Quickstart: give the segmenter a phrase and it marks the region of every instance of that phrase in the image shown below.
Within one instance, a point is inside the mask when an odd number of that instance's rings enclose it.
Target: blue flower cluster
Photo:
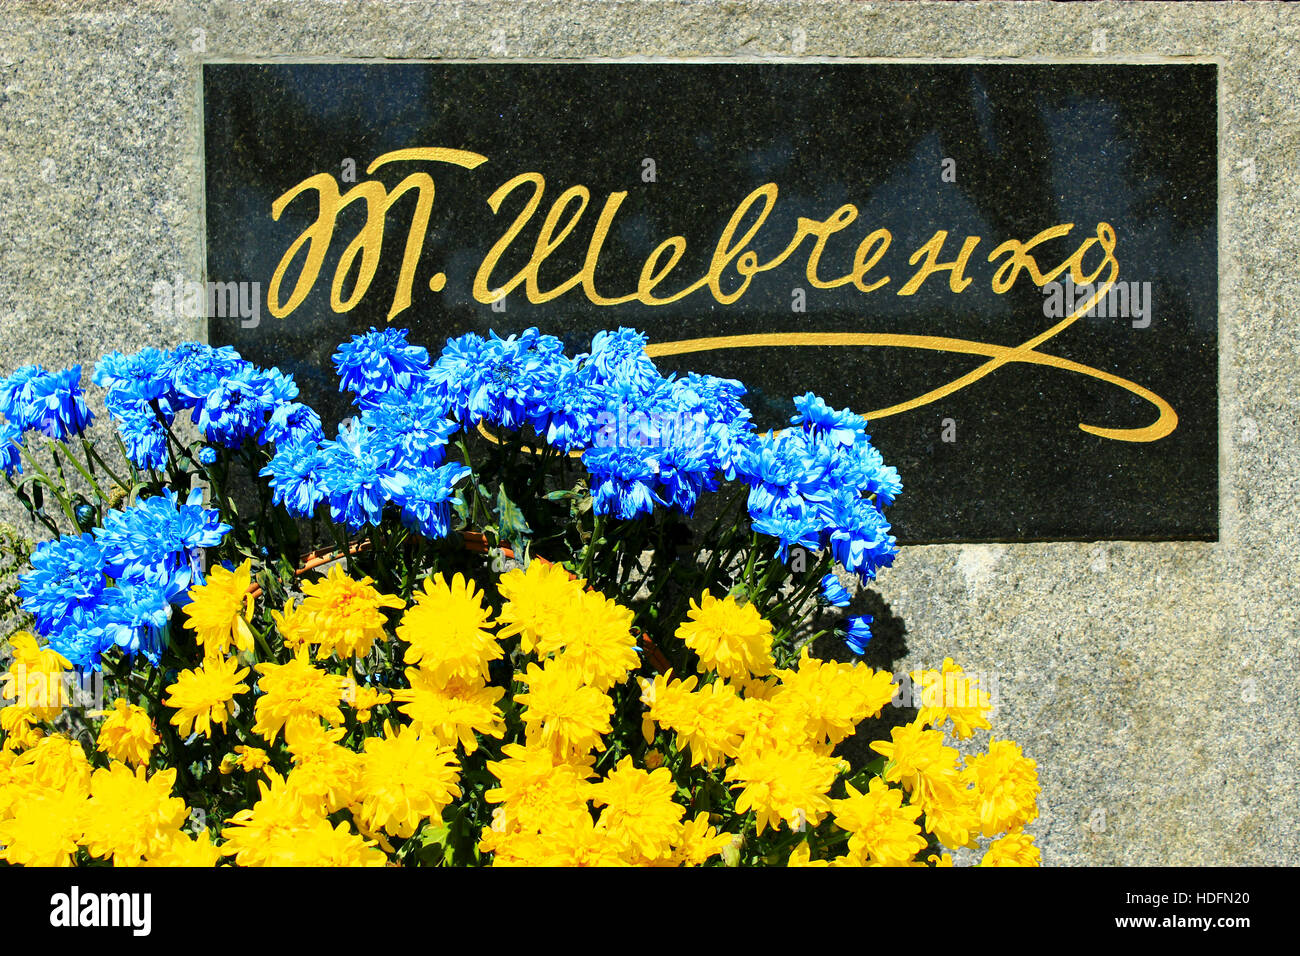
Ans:
[[[34,615],[37,631],[47,637],[49,645],[80,669],[100,668],[102,654],[115,645],[129,655],[141,653],[156,664],[167,639],[172,606],[186,603],[188,588],[203,581],[202,549],[219,545],[231,526],[220,522],[217,512],[202,507],[200,493],[195,490],[183,504],[175,493],[144,499],[124,511],[110,511],[93,535],[67,536],[40,544],[31,558],[32,569],[20,576],[18,593],[24,607]]]
[[[275,456],[261,474],[270,479],[274,500],[295,516],[309,517],[323,501],[328,503],[332,519],[354,530],[380,522],[385,506],[392,502],[400,511],[403,522],[431,539],[448,535],[455,487],[470,471],[460,463],[445,463],[445,445],[460,426],[449,416],[446,395],[432,380],[427,350],[408,344],[403,329],[372,330],[342,345],[333,358],[340,377],[340,389],[352,392],[360,413],[342,424],[334,441],[306,432],[277,443]]]
[[[170,351],[148,348],[129,356],[116,351],[105,356],[96,366],[94,382],[107,390],[105,405],[117,424],[130,459],[140,467],[162,468],[167,459],[167,431],[176,415],[187,409],[205,440],[220,447],[237,448],[247,439],[277,445],[321,438],[320,418],[310,407],[294,401],[300,392],[293,378],[274,369],[264,370],[246,361],[231,347],[214,348],[200,343],[185,343]]]
[[[695,374],[680,378],[662,376],[645,353],[646,336],[631,329],[597,332],[588,353],[567,357],[560,340],[532,329],[507,338],[466,335],[450,341],[431,372],[437,393],[447,399],[451,415],[466,425],[488,424],[513,430],[526,424],[560,452],[580,451],[590,475],[596,513],[632,519],[661,505],[691,513],[701,493],[717,489],[719,477],[734,478],[740,453],[752,429],[750,415],[739,399],[745,390],[739,382]]]
[[[891,565],[898,550],[883,511],[903,490],[896,469],[886,466],[865,432],[865,420],[851,412],[833,410],[811,392],[793,400],[798,413],[791,418],[792,429],[756,437],[747,448],[740,470],[743,479],[751,486],[748,507],[755,529],[779,540],[779,555],[784,561],[790,547],[798,545],[813,550],[829,547],[834,559],[865,582],[873,579],[880,567]]]
[[[902,490],[898,477],[872,445],[861,416],[832,408],[811,392],[796,398],[792,427],[776,434],[756,432],[740,382],[705,375],[663,376],[646,353],[646,336],[627,327],[596,334],[588,352],[569,357],[560,339],[532,329],[509,337],[466,335],[449,341],[435,362],[400,329],[371,330],[341,345],[333,358],[343,391],[351,392],[357,411],[327,441],[318,413],[300,401],[293,377],[252,365],[231,348],[189,343],[170,349],[104,355],[93,375],[132,461],[141,467],[162,468],[168,460],[168,433],[175,416],[187,410],[207,444],[197,455],[202,464],[215,462],[218,448],[238,448],[250,441],[274,447],[265,469],[275,501],[296,517],[309,517],[326,505],[333,520],[354,530],[379,523],[390,507],[410,527],[433,539],[448,535],[457,486],[470,474],[467,467],[446,457],[447,444],[463,428],[530,429],[559,453],[579,455],[587,468],[595,513],[629,520],[663,507],[692,515],[701,495],[737,479],[748,487],[748,510],[754,529],[777,540],[777,558],[787,560],[790,548],[827,549],[845,569],[868,582],[898,551],[883,512]],[[230,528],[192,494],[184,504],[170,491],[109,514],[95,532],[40,545],[21,581],[20,597],[51,645],[80,667],[98,667],[103,651],[114,646],[158,660],[173,608],[202,577],[201,549],[218,545]],[[19,447],[28,430],[57,439],[83,432],[93,419],[80,392],[81,367],[52,373],[32,364],[0,381],[0,463],[7,475],[20,468]],[[846,641],[859,653],[870,637],[869,616],[849,619]],[[846,607],[850,596],[833,574],[820,582],[823,602]]]
[[[51,373],[38,365],[26,365],[0,381],[0,467],[9,477],[16,471],[21,471],[21,445],[26,432],[37,431],[55,440],[62,440],[70,435],[82,435],[94,417],[85,403],[81,386],[81,365]]]
[[[515,429],[527,423],[553,447],[565,452],[579,450],[590,474],[595,513],[632,519],[661,505],[692,514],[701,493],[715,490],[721,480],[741,479],[750,486],[749,511],[756,529],[777,539],[782,560],[794,544],[812,549],[829,548],[846,569],[867,581],[892,561],[898,549],[882,512],[902,490],[897,472],[885,464],[865,432],[865,421],[851,412],[832,409],[812,392],[795,399],[794,428],[776,435],[757,435],[741,398],[745,392],[740,382],[703,375],[662,376],[645,353],[646,336],[624,328],[595,335],[590,351],[570,359],[557,338],[532,330],[510,337],[466,335],[450,341],[431,371],[434,392],[459,422]]]
[[[568,358],[559,340],[532,330],[510,337],[466,335],[450,341],[431,371],[435,395],[446,400],[451,416],[468,425],[487,424],[513,429],[527,423],[551,445],[564,452],[579,450],[590,474],[595,513],[632,519],[661,505],[692,513],[701,493],[715,490],[721,480],[741,479],[750,486],[749,511],[756,529],[779,540],[778,557],[786,560],[790,546],[829,548],[837,561],[866,582],[893,560],[898,548],[882,512],[902,490],[896,469],[886,466],[865,431],[865,420],[849,411],[833,409],[811,392],[795,399],[794,428],[775,435],[757,435],[742,400],[744,389],[740,382],[695,374],[664,377],[645,353],[646,337],[630,328],[596,334],[589,352]]]

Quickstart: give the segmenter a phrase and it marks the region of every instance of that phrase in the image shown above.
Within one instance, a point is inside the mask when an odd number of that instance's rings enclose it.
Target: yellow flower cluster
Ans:
[[[519,635],[521,652],[537,657],[515,676],[525,687],[512,698],[523,707],[524,742],[504,745],[503,759],[487,765],[500,784],[484,796],[495,808],[491,825],[483,830],[479,850],[492,853],[494,865],[527,866],[678,865],[702,863],[730,844],[731,836],[718,834],[705,813],[684,821],[688,809],[674,799],[677,787],[668,768],[638,769],[631,756],[623,756],[603,778],[597,778],[596,755],[605,751],[615,709],[610,690],[625,683],[639,664],[630,610],[586,588],[584,580],[571,578],[563,569],[534,560],[526,570],[511,571],[499,581],[504,602],[499,636]]]
[[[54,650],[39,647],[33,634],[24,631],[15,634],[8,640],[14,654],[9,671],[0,675],[0,729],[5,735],[3,747],[8,750],[25,749],[35,745],[44,734],[38,724],[56,718],[65,705],[64,675],[72,665]]]
[[[133,769],[114,759],[105,767],[93,769],[82,744],[58,734],[46,736],[25,752],[0,754],[0,861],[31,866],[69,866],[80,846],[92,857],[109,860],[118,866],[159,865],[213,866],[222,855],[205,832],[197,840],[180,829],[191,813],[182,800],[172,796],[177,770],[157,770],[150,776],[142,766]]]
[[[631,610],[593,591],[562,568],[536,560],[499,578],[500,611],[461,574],[426,578],[389,636],[385,610],[403,603],[335,567],[305,588],[305,600],[273,616],[280,641],[254,624],[250,603],[251,565],[214,573],[192,591],[187,612],[199,663],[165,688],[159,713],[119,698],[102,714],[95,750],[41,727],[59,711],[25,695],[31,679],[58,682],[69,664],[25,635],[14,637],[15,664],[0,680],[0,694],[17,703],[0,709],[0,862],[63,866],[85,857],[126,865],[385,866],[416,848],[438,847],[452,826],[472,819],[465,845],[498,866],[699,865],[720,859],[733,865],[767,834],[789,865],[952,866],[948,850],[984,847],[982,866],[1039,865],[1039,852],[1023,828],[1037,816],[1037,766],[1008,740],[966,757],[945,741],[944,727],[957,742],[989,728],[990,698],[952,662],[912,676],[923,693],[918,718],[871,745],[884,767],[851,779],[837,748],[895,697],[891,675],[865,665],[819,661],[805,647],[792,667],[777,666],[771,625],[751,606],[704,593],[676,632],[698,673],[644,675]],[[187,766],[159,767],[160,725],[174,748],[215,736],[229,751],[201,785],[196,773],[179,792],[198,802],[206,787],[241,794],[228,819],[207,820],[175,793]],[[375,645],[403,664],[407,687],[390,690],[357,681]],[[257,659],[257,649],[283,642],[282,662]],[[196,819],[197,838],[182,828]]]

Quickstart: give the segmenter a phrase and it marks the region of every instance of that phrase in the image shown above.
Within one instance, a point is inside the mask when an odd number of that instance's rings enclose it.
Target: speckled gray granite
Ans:
[[[792,56],[1160,59],[1214,57],[1221,63],[1221,542],[947,546],[911,547],[880,583],[880,595],[905,626],[907,654],[894,668],[937,664],[947,654],[998,680],[998,727],[1039,761],[1045,811],[1035,829],[1048,864],[1295,864],[1300,862],[1300,618],[1294,559],[1300,548],[1300,430],[1296,391],[1300,382],[1297,190],[1300,147],[1295,60],[1300,20],[1286,4],[627,3],[8,2],[0,6],[0,370],[33,360],[52,366],[91,361],[105,349],[169,343],[202,334],[198,327],[154,318],[147,292],[158,278],[200,278],[202,259],[199,70],[204,59]]]

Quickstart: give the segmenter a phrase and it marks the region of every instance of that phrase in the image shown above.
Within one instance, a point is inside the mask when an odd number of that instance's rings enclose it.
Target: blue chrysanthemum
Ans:
[[[633,329],[622,327],[615,331],[600,331],[593,337],[590,353],[578,357],[579,363],[591,372],[598,382],[622,381],[639,390],[653,391],[663,379],[653,362],[644,352],[649,337]]]
[[[238,448],[247,438],[259,436],[275,404],[269,390],[270,380],[252,366],[243,365],[225,378],[204,396],[194,413],[194,419],[206,441],[230,448]]]
[[[160,469],[165,466],[168,455],[167,431],[154,408],[149,403],[121,396],[114,390],[106,396],[105,403],[112,417],[117,423],[118,431],[129,457],[138,467]]]
[[[220,544],[231,526],[221,522],[218,512],[201,506],[201,492],[194,490],[183,505],[173,491],[166,491],[160,496],[138,500],[134,506],[124,511],[110,511],[104,518],[103,526],[95,530],[96,540],[104,554],[106,572],[120,582],[145,584],[161,592],[173,603],[185,603],[188,588],[203,581],[202,550]]]
[[[379,525],[385,504],[405,491],[407,482],[404,476],[394,471],[392,465],[393,447],[358,421],[354,419],[349,426],[341,427],[337,440],[324,442],[321,447],[322,463],[319,478],[329,500],[333,520],[356,531],[367,524]]]
[[[37,629],[44,634],[55,633],[75,608],[92,608],[98,603],[105,586],[106,560],[104,553],[89,533],[43,542],[37,547],[30,560],[32,570],[20,576],[19,594],[23,607],[35,616]]]
[[[419,468],[407,474],[407,484],[404,492],[397,500],[402,509],[402,519],[405,524],[421,533],[424,537],[436,540],[447,536],[450,529],[450,515],[455,486],[471,473],[469,468],[459,463],[451,462],[436,468]]]
[[[483,357],[487,347],[487,341],[479,335],[468,333],[459,337],[448,340],[439,358],[430,371],[428,378],[430,392],[433,398],[446,404],[450,414],[460,420],[467,420],[473,373],[483,365]]]
[[[594,512],[599,515],[610,514],[627,519],[652,512],[656,503],[661,503],[653,491],[659,468],[656,448],[592,447],[583,454],[583,461],[590,473]]]
[[[170,381],[170,391],[175,397],[175,410],[192,407],[200,402],[225,380],[248,365],[230,345],[216,348],[197,342],[187,342],[166,353],[158,366],[158,373]]]
[[[172,378],[162,369],[168,354],[156,348],[146,347],[130,357],[117,351],[104,355],[97,364],[92,379],[95,384],[117,395],[120,400],[130,399],[143,402],[166,398],[173,388]]]
[[[8,476],[12,476],[15,471],[22,472],[20,447],[23,436],[21,431],[18,427],[7,421],[0,421],[0,469]]]
[[[77,607],[48,638],[48,646],[60,654],[79,670],[100,670],[102,665],[101,655],[115,644],[102,623],[99,607],[91,609]]]
[[[830,501],[829,542],[833,556],[846,570],[857,575],[864,581],[873,580],[879,568],[892,564],[897,552],[896,540],[890,532],[890,525],[873,505],[854,491],[843,490]]]
[[[90,424],[94,417],[85,403],[80,382],[81,376],[81,365],[76,365],[71,368],[42,375],[32,381],[30,387],[31,396],[27,412],[28,427],[36,429],[50,438],[61,440],[69,435],[81,435]]]
[[[151,663],[157,664],[162,651],[167,645],[172,607],[163,591],[141,584],[128,583],[105,591],[105,599],[96,618],[98,624],[103,630],[106,644],[110,641],[130,657],[141,652]]]
[[[285,402],[275,407],[259,439],[262,443],[271,442],[278,446],[316,443],[323,439],[322,423],[319,414],[309,406],[296,402]]]
[[[586,448],[593,443],[595,432],[595,415],[605,402],[599,388],[591,384],[589,375],[584,374],[576,361],[563,356],[557,356],[548,367],[548,379],[541,389],[541,401],[530,423],[536,432],[543,437],[549,445],[565,452]]]
[[[339,389],[352,391],[361,399],[393,390],[406,391],[416,377],[423,375],[429,368],[429,357],[426,348],[408,344],[406,330],[388,327],[380,331],[372,327],[368,333],[353,336],[349,342],[342,344],[332,358],[338,371],[340,382]]]
[[[846,626],[844,639],[847,646],[853,653],[860,655],[864,653],[866,645],[872,638],[870,625],[874,619],[869,615],[862,615],[848,618],[845,622]]]
[[[325,499],[325,490],[318,476],[325,461],[316,442],[277,446],[276,453],[267,466],[260,471],[261,476],[269,478],[274,503],[283,505],[291,516],[306,518],[311,517],[320,503]]]
[[[547,370],[554,360],[559,343],[554,337],[541,335],[534,327],[517,336],[501,339],[494,332],[479,357],[480,364],[471,371],[466,419],[471,425],[483,421],[515,430],[542,415],[548,407],[549,396],[544,386]]]
[[[36,427],[35,409],[33,402],[35,383],[47,373],[41,366],[33,364],[21,367],[6,378],[0,380],[0,414],[22,432]]]
[[[865,437],[865,419],[848,410],[834,410],[811,391],[793,400],[798,412],[791,419],[792,424],[803,425],[805,430],[818,437],[825,437],[834,444],[848,446],[853,444],[860,437]]]
[[[444,460],[447,441],[461,426],[449,416],[447,405],[428,387],[417,389],[408,394],[394,393],[371,405],[360,416],[362,424],[373,430],[377,440],[388,444],[395,450],[395,468],[436,467]]]
[[[821,600],[830,606],[839,607],[845,607],[849,605],[851,599],[848,591],[839,580],[838,576],[833,573],[828,573],[821,579],[820,586]]]

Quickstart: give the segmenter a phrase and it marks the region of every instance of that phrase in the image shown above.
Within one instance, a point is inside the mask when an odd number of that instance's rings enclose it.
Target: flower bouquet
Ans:
[[[448,341],[436,361],[398,329],[373,330],[342,345],[332,359],[356,410],[329,438],[291,377],[203,343],[103,356],[92,375],[114,424],[111,439],[95,438],[78,367],[55,373],[28,365],[0,382],[0,470],[47,537],[34,548],[16,591],[32,627],[10,636],[0,693],[0,859],[9,864],[219,865],[952,865],[953,855],[988,865],[1036,865],[1039,852],[1022,828],[1036,817],[1036,767],[1012,741],[989,739],[981,751],[951,746],[990,728],[990,696],[952,662],[911,675],[916,716],[851,762],[843,747],[901,694],[892,676],[858,660],[871,636],[869,616],[844,616],[853,589],[893,562],[897,549],[884,513],[902,489],[856,416],[808,394],[794,399],[789,429],[760,434],[744,404],[742,383],[705,375],[662,376],[631,329],[599,333],[580,356],[535,329],[510,337],[467,335]],[[844,660],[820,660],[812,649],[830,644]],[[68,706],[89,684],[94,702]]]

